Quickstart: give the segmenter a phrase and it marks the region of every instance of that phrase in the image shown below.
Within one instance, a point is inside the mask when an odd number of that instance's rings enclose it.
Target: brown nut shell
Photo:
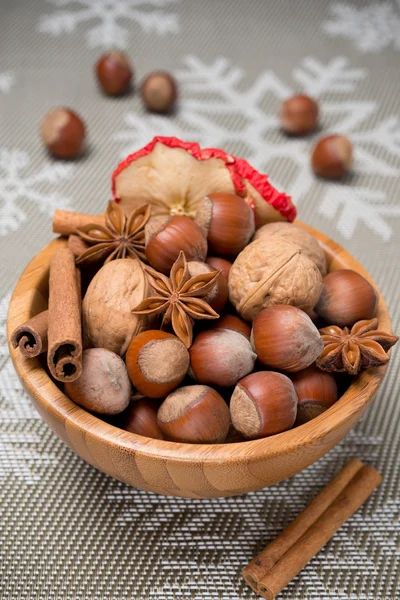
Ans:
[[[311,366],[291,376],[298,400],[296,425],[300,425],[309,421],[323,413],[337,401],[338,391],[335,378],[329,373],[319,370],[316,366]]]
[[[98,82],[104,92],[110,96],[118,96],[124,94],[130,87],[133,74],[132,65],[128,58],[123,52],[114,50],[115,51],[107,52],[100,57],[96,64],[95,70]]]
[[[312,310],[317,302],[322,288],[322,277],[315,263],[309,259],[299,247],[277,235],[272,244],[263,238],[257,240],[249,244],[238,256],[232,266],[228,282],[230,301],[244,320],[252,320],[263,309],[276,304],[286,304],[296,306],[307,312]]]
[[[297,397],[291,380],[285,375],[269,371],[253,373],[244,378],[237,384],[230,401],[230,410],[233,427],[248,439],[255,439],[272,435],[285,431],[291,428],[295,422],[297,409]]]
[[[329,135],[319,140],[313,149],[311,159],[311,165],[315,174],[326,179],[339,179],[348,173],[351,168],[353,159],[353,146],[350,140],[346,137],[342,135]]]
[[[45,115],[41,123],[40,129],[41,139],[48,150],[54,157],[62,159],[72,159],[77,157],[84,151],[86,144],[86,132],[84,123],[80,116],[74,111],[65,107],[60,107],[52,110]]]
[[[206,263],[213,267],[217,270],[221,271],[225,277],[227,282],[228,282],[230,270],[232,266],[232,263],[227,260],[223,258],[212,256],[208,256],[206,260]]]
[[[165,439],[158,425],[157,419],[157,415],[160,404],[159,400],[147,398],[142,398],[133,402],[132,402],[123,417],[122,423],[120,424],[121,428],[129,432],[154,439]]]
[[[323,349],[324,345],[318,330],[306,313],[295,307],[286,305],[275,305],[264,310],[257,315],[253,323],[252,342],[259,360],[263,364],[271,368],[287,372],[297,372],[311,365],[319,356]]]
[[[160,71],[149,74],[143,82],[140,90],[141,96],[147,110],[158,113],[164,113],[171,112],[175,106],[177,98],[177,85],[175,80],[169,73]]]
[[[373,318],[376,311],[378,300],[378,296],[375,290],[372,286],[363,276],[356,272],[351,270],[344,269],[331,272],[323,279],[323,285],[319,300],[314,310],[330,325],[337,325],[340,327],[350,327],[360,320],[369,320]]]
[[[142,394],[150,398],[162,398],[166,396],[182,382],[189,368],[189,354],[183,342],[172,334],[157,330],[147,330],[135,336],[130,344],[126,354],[126,363],[129,377],[136,389]]]
[[[68,396],[75,402],[86,409],[100,414],[113,415],[120,413],[126,409],[129,404],[131,391],[131,385],[124,362],[119,356],[112,352],[103,348],[92,348],[84,351],[82,357],[82,375],[74,381],[65,383],[65,390]]]
[[[229,409],[222,397],[213,388],[203,385],[194,385],[179,388],[170,394],[163,402],[158,412],[158,425],[167,439],[177,442],[198,443],[221,443],[225,441],[229,430],[230,422],[230,416]]]
[[[312,98],[303,94],[297,94],[287,99],[282,103],[279,116],[283,130],[290,135],[304,135],[316,129],[318,122],[319,110],[318,103]]]
[[[229,296],[228,284],[226,279],[222,272],[221,272],[218,278],[217,283],[213,288],[203,299],[219,314],[221,313],[225,306]],[[188,264],[188,269],[191,276],[192,277],[202,274],[212,272],[218,270],[206,263],[198,261],[190,261]]]
[[[238,317],[238,316],[227,313],[222,315],[219,319],[211,322],[209,329],[226,329],[230,330],[235,331],[244,335],[248,339],[250,339],[251,331],[250,325]]]

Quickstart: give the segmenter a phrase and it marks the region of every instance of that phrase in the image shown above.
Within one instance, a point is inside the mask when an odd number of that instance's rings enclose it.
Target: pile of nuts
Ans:
[[[113,416],[115,424],[128,431],[152,438],[187,443],[222,443],[256,439],[280,433],[308,422],[330,408],[338,400],[338,389],[343,389],[343,373],[356,374],[362,369],[384,364],[390,359],[386,352],[396,341],[395,337],[380,331],[375,316],[379,296],[369,282],[358,273],[350,270],[329,271],[325,253],[317,240],[305,229],[279,218],[256,229],[254,212],[245,196],[228,192],[213,192],[198,200],[194,217],[173,214],[151,217],[152,204],[136,208],[127,215],[118,203],[110,202],[105,217],[105,227],[90,225],[76,232],[90,245],[77,260],[78,266],[97,259],[97,273],[90,271],[83,303],[84,350],[82,376],[65,385],[65,391],[73,401],[96,414]]]

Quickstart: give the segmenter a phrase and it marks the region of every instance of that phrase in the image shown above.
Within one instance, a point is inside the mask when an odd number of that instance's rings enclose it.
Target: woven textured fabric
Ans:
[[[162,497],[131,488],[100,473],[73,454],[36,414],[15,374],[6,347],[5,322],[10,293],[25,265],[51,238],[51,216],[56,206],[98,213],[110,196],[110,175],[120,159],[158,135],[172,135],[239,154],[270,175],[273,184],[293,196],[301,218],[344,245],[366,267],[379,285],[391,310],[394,330],[399,332],[400,306],[399,232],[400,228],[400,1],[253,0],[246,2],[201,0],[1,0],[0,11],[0,485],[0,600],[241,600],[255,598],[239,574],[250,558],[289,523],[350,457],[357,456],[383,473],[383,484],[279,597],[287,599],[367,599],[394,600],[400,596],[399,456],[400,408],[398,397],[400,354],[395,348],[388,373],[369,411],[347,438],[320,461],[294,477],[268,489],[235,498],[200,501]],[[314,96],[322,103],[322,131],[346,133],[356,146],[354,172],[338,184],[315,179],[309,168],[309,152],[316,136],[288,139],[281,133],[276,116],[281,100],[299,89]],[[138,93],[114,100],[104,97],[96,88],[92,66],[103,49],[123,47],[134,60],[137,83],[151,70],[163,68],[176,74],[180,88],[180,110],[171,118],[145,114]],[[74,107],[87,121],[90,148],[81,160],[70,163],[53,161],[43,150],[38,133],[41,116],[55,104]]]

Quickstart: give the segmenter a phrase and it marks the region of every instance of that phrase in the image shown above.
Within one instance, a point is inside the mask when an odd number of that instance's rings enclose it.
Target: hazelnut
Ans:
[[[302,249],[277,235],[271,243],[268,239],[260,238],[249,244],[238,256],[232,266],[228,283],[230,300],[241,317],[247,320],[252,320],[263,309],[276,304],[286,304],[296,306],[307,312],[312,310],[317,302],[322,288],[322,277],[315,263],[306,256]]]
[[[217,281],[217,285],[213,287],[211,291],[203,298],[217,313],[221,313],[227,301],[229,292],[228,291],[228,285],[225,277],[221,271]],[[209,272],[213,272],[218,270],[208,264],[197,261],[192,261],[188,263],[188,268],[189,272],[192,277]]]
[[[292,243],[303,251],[306,256],[316,264],[322,276],[325,276],[327,272],[327,262],[324,250],[315,237],[306,230],[291,223],[283,222],[276,222],[266,224],[256,231],[253,241],[261,238],[273,245],[276,235]]]
[[[250,325],[238,317],[238,316],[226,313],[222,315],[219,319],[211,322],[209,329],[225,329],[234,331],[242,334],[249,339],[251,334],[251,329]]]
[[[68,396],[77,404],[88,410],[101,414],[112,415],[120,413],[126,409],[129,404],[131,391],[131,385],[124,362],[119,356],[112,352],[103,348],[91,348],[84,351],[82,357],[82,375],[74,381],[65,383],[65,390]]]
[[[335,379],[330,373],[324,372],[313,366],[311,366],[291,376],[298,400],[296,423],[298,425],[305,423],[322,414],[336,402],[338,395],[337,385]]]
[[[223,258],[211,256],[207,256],[206,263],[210,265],[215,269],[221,271],[225,277],[228,283],[230,268],[231,270],[232,263],[227,260]]]
[[[163,435],[158,425],[157,418],[157,413],[161,402],[158,400],[147,398],[142,398],[133,402],[132,402],[123,416],[122,422],[120,425],[122,429],[139,435],[155,439],[163,439]]]
[[[227,329],[212,329],[199,333],[189,351],[191,364],[189,374],[192,378],[201,383],[223,387],[235,385],[237,381],[252,371],[254,367],[256,356],[251,347],[249,340],[241,333]]]
[[[200,227],[190,218],[186,216],[161,216],[153,219],[145,226],[146,246],[146,256],[151,266],[157,270],[165,274],[169,274],[172,266],[178,257],[180,252],[183,251],[188,261],[194,260],[203,262],[207,254],[207,241]]]
[[[279,116],[283,130],[287,133],[293,135],[303,135],[315,130],[318,124],[318,116],[319,110],[317,102],[312,98],[306,95],[298,94],[287,99],[282,103]]]
[[[368,320],[373,318],[376,311],[378,300],[378,296],[375,290],[372,286],[365,278],[355,271],[343,269],[331,272],[323,279],[323,288],[318,302],[314,309],[328,324],[337,325],[340,327],[350,327],[360,320]]]
[[[86,134],[84,122],[77,113],[68,108],[60,107],[52,110],[45,115],[41,123],[40,131],[42,140],[47,149],[54,157],[62,159],[74,159],[84,151],[86,143]]]
[[[252,342],[258,358],[261,363],[271,368],[289,372],[299,371],[311,365],[319,356],[323,349],[324,345],[318,330],[306,313],[295,307],[287,305],[275,305],[260,312],[253,321]]]
[[[236,194],[226,193],[220,193],[208,194],[198,205],[195,220],[207,234],[208,245],[210,251],[220,255],[228,256],[237,254],[246,246],[253,234],[255,228],[254,213],[245,200]]]
[[[160,71],[149,74],[142,83],[141,88],[141,96],[147,110],[158,113],[164,113],[171,112],[175,106],[177,95],[177,85],[175,79],[167,72]]]
[[[287,376],[279,373],[264,371],[253,373],[240,380],[233,393],[230,403],[230,410],[232,422],[235,429],[248,439],[256,439],[276,434],[290,429],[295,422],[297,409],[297,398],[293,384]]]
[[[120,51],[111,51],[103,54],[98,61],[95,68],[98,82],[104,92],[110,96],[118,96],[123,94],[129,89],[133,74],[132,66],[126,55]]]
[[[194,385],[179,388],[170,394],[163,402],[158,412],[158,423],[161,430],[167,439],[177,442],[200,443],[222,443],[226,438],[230,424],[230,415],[228,406],[220,395],[213,389],[205,385]]]
[[[172,334],[157,330],[147,330],[133,338],[126,355],[126,363],[129,377],[137,390],[146,396],[152,398],[160,398],[164,397],[181,383],[189,369],[189,353],[181,340]]]
[[[353,146],[350,140],[346,137],[342,135],[329,135],[319,140],[313,149],[312,153],[311,162],[312,168],[315,174],[326,179],[337,179],[342,177],[348,173],[352,165]]]

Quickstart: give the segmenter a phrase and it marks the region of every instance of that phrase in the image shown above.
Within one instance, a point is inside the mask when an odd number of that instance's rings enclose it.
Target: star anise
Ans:
[[[191,277],[188,268],[185,254],[181,251],[178,258],[172,266],[169,278],[150,267],[144,266],[145,271],[156,294],[143,300],[132,312],[140,315],[163,314],[161,329],[165,329],[171,324],[176,335],[183,341],[187,348],[191,347],[193,336],[193,328],[194,320],[201,319],[216,319],[220,316],[212,309],[204,298],[213,288],[217,283],[220,271],[206,273]]]
[[[386,332],[377,330],[378,324],[378,319],[362,320],[354,324],[351,330],[346,327],[330,326],[319,330],[324,344],[324,348],[316,364],[322,370],[333,372],[347,372],[351,375],[356,375],[363,369],[385,365],[389,360],[387,350],[397,342],[399,338]]]
[[[77,234],[90,246],[75,260],[78,265],[86,265],[101,261],[107,263],[112,260],[126,257],[146,260],[145,249],[145,237],[144,228],[150,217],[151,209],[149,205],[144,205],[136,208],[128,218],[122,208],[115,202],[109,201],[105,215],[105,226],[94,224],[89,224],[77,230]]]

